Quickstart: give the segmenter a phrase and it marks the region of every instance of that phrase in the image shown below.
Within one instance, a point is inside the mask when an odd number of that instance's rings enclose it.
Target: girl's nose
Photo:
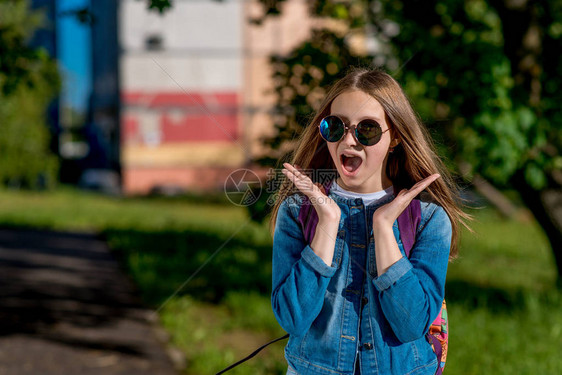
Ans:
[[[355,137],[354,134],[355,129],[350,127],[351,128],[348,128],[342,139],[342,142],[346,145],[350,146],[354,146],[358,145],[358,142]]]

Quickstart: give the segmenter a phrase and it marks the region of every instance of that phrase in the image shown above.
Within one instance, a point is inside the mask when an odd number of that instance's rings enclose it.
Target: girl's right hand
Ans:
[[[334,200],[327,196],[324,188],[321,184],[317,183],[314,184],[308,176],[302,172],[301,168],[296,165],[294,166],[288,163],[283,163],[284,168],[282,171],[287,178],[291,180],[300,191],[307,196],[318,214],[319,222],[330,223],[339,223],[341,215],[341,209]]]

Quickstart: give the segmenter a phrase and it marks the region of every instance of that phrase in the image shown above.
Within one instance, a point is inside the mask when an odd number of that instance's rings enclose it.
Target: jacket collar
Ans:
[[[331,198],[336,202],[349,206],[356,206],[363,205],[363,200],[360,198],[346,198],[341,196],[337,194],[332,191],[330,191],[328,195]],[[395,196],[393,194],[389,194],[376,202],[366,207],[367,210],[372,211],[381,206],[393,200]]]

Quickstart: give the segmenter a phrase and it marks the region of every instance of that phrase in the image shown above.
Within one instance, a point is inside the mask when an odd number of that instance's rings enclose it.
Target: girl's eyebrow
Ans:
[[[380,124],[384,123],[378,117],[374,116],[366,116],[362,118],[360,118],[358,122],[360,122],[366,119],[374,120],[375,121]],[[331,115],[336,116],[340,118],[347,124],[351,123],[350,122],[349,118],[348,118],[344,115],[335,113],[331,113]]]

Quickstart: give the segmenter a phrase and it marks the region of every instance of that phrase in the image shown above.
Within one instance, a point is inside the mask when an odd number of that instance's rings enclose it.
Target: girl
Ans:
[[[437,367],[436,355],[424,337],[442,305],[448,260],[457,253],[457,242],[461,220],[468,217],[457,204],[457,193],[449,175],[434,151],[433,145],[399,85],[391,76],[379,70],[355,69],[332,86],[314,118],[301,135],[291,163],[284,163],[283,173],[286,177],[272,211],[273,253],[272,307],[277,321],[291,335],[284,351],[289,374],[400,374],[435,374]],[[411,200],[426,188],[432,202],[421,202],[421,218],[410,258],[406,258],[395,221]],[[319,217],[312,243],[306,243],[298,218],[304,194],[309,200]],[[319,183],[321,171],[337,170],[338,177],[330,182],[329,195]],[[312,180],[305,172],[313,170]]]

